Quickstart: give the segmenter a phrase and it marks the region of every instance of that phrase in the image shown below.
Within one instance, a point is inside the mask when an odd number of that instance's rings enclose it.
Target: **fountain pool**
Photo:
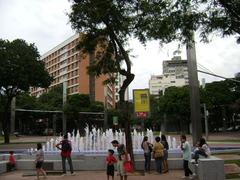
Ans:
[[[73,131],[72,133],[68,133],[68,139],[71,141],[72,145],[72,149],[73,153],[81,153],[90,154],[94,153],[97,154],[102,153],[106,153],[108,149],[112,149],[111,141],[116,139],[117,140],[121,143],[125,144],[125,133],[120,130],[118,131],[113,132],[112,128],[105,131],[99,130],[101,129],[94,128],[90,131],[88,126],[86,126],[84,130],[85,132],[85,136],[81,136],[78,129],[77,132]],[[153,132],[151,129],[147,129],[146,133],[142,132],[138,132],[134,129],[132,133],[133,149],[134,153],[142,152],[141,144],[144,137],[144,136],[148,136],[149,141],[150,143],[154,143],[154,138]],[[50,153],[59,152],[59,151],[55,146],[56,144],[60,142],[63,138],[62,136],[58,136],[60,137],[52,138],[43,145],[43,149],[46,153]],[[176,139],[173,137],[172,139],[169,135],[167,138],[170,150],[178,149]],[[32,152],[36,150],[32,148],[28,150],[28,151]],[[161,131],[159,135],[160,137],[161,135]]]

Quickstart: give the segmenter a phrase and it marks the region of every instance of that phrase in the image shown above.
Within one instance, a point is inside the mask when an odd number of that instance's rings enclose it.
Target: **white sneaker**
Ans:
[[[61,175],[62,177],[67,176],[67,175],[68,174],[64,173]]]
[[[181,179],[186,179],[187,177],[186,176],[182,176]]]
[[[75,176],[77,174],[74,172],[70,174],[72,175],[70,176]]]

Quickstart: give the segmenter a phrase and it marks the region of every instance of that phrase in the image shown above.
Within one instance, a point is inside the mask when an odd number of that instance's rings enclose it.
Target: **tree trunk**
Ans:
[[[120,109],[124,117],[123,117],[125,124],[125,130],[126,148],[127,150],[130,155],[133,167],[134,170],[135,168],[134,157],[132,145],[131,127],[130,126],[130,118],[128,102],[125,101],[125,96],[124,98],[125,92],[129,84],[133,81],[134,77],[134,75],[133,74],[129,74],[126,79],[125,79],[123,84],[121,88],[119,93],[120,97]]]
[[[12,97],[7,97],[7,101],[4,108],[3,126],[4,138],[4,142],[5,144],[9,144],[10,142],[10,112]]]

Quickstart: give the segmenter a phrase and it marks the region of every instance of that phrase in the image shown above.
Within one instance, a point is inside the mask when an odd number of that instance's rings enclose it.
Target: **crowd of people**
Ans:
[[[145,162],[144,163],[144,169],[146,173],[150,173],[151,167],[151,159],[153,158],[155,161],[155,166],[156,172],[160,174],[169,172],[168,163],[168,155],[169,145],[164,134],[160,137],[156,136],[154,144],[149,143],[147,135],[144,137],[141,145],[144,155]],[[107,180],[111,179],[114,180],[114,174],[115,170],[114,167],[116,167],[120,180],[127,180],[128,176],[128,173],[132,171],[132,166],[130,154],[128,153],[124,144],[120,144],[117,140],[113,140],[111,143],[113,147],[117,149],[117,158],[115,158],[113,149],[109,149],[106,157],[106,161],[107,169],[106,167]],[[206,142],[205,138],[201,138],[198,143],[197,143],[193,152],[191,147],[185,135],[181,135],[180,138],[181,145],[180,147],[183,153],[183,164],[184,174],[183,178],[192,179],[193,172],[189,168],[189,160],[195,159],[193,163],[197,163],[200,156],[204,157],[208,157],[210,154],[210,149]],[[72,162],[71,155],[72,149],[71,142],[66,134],[62,141],[55,145],[60,151],[61,149],[62,167],[63,172],[62,176],[66,176],[66,161],[67,159],[70,169],[71,175],[75,175]],[[41,143],[37,143],[37,149],[35,162],[36,166],[37,178],[38,180],[41,172],[44,178],[48,178],[43,168],[44,158],[44,152]],[[13,155],[13,153],[11,150],[9,157],[9,161],[7,165],[8,171],[14,170],[16,166],[16,162]],[[113,165],[116,163],[116,166]]]

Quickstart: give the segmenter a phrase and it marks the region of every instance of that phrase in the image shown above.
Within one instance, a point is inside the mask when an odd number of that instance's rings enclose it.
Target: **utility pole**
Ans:
[[[67,83],[65,80],[63,83],[63,108],[66,103],[67,99]],[[62,133],[65,134],[66,134],[66,115],[63,110],[62,117]]]
[[[206,108],[206,104],[205,103],[203,104],[204,112],[205,126],[205,132],[206,140],[208,140],[208,130],[209,132],[208,127],[208,112]],[[204,90],[205,88],[205,78],[203,78],[202,81],[202,86]]]
[[[201,138],[202,134],[202,129],[200,111],[200,103],[199,86],[197,70],[196,53],[194,38],[194,32],[192,32],[193,39],[191,42],[189,41],[186,46],[188,65],[189,82],[190,92],[190,104],[191,114],[192,130],[192,134],[193,144],[196,144],[199,139]]]
[[[10,132],[12,135],[15,131],[15,116],[16,102],[16,97],[13,97],[12,101],[11,102],[11,125]]]
[[[107,85],[105,85],[104,88],[104,129],[105,131],[108,127],[108,123],[107,110],[108,106],[107,108]]]

